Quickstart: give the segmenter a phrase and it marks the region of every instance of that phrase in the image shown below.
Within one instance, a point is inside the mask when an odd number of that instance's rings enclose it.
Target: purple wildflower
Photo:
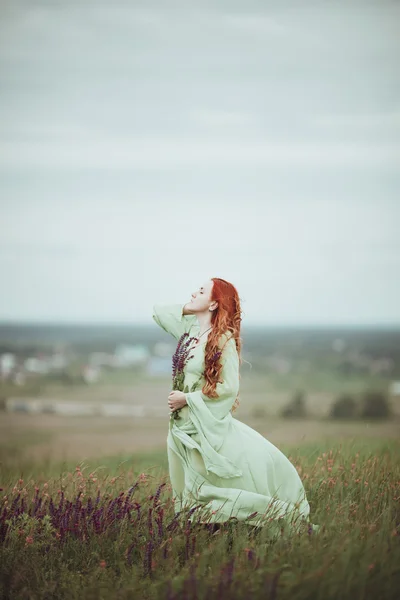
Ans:
[[[164,482],[158,486],[156,493],[154,497],[153,503],[153,507],[155,507],[159,502],[159,500],[162,488],[167,484]]]
[[[189,357],[191,342],[198,339],[194,337],[188,337],[189,335],[186,331],[180,338],[175,352],[172,358],[172,390],[184,391],[184,380],[185,376],[184,371],[185,366],[190,359],[194,357],[192,353]],[[171,415],[173,419],[179,419],[179,415],[180,409],[176,409]]]

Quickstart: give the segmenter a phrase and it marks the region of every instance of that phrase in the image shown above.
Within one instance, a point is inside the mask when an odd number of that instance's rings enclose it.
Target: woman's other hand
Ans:
[[[171,411],[173,412],[178,409],[182,408],[183,406],[187,405],[186,399],[186,395],[182,392],[180,391],[175,390],[171,391],[168,397],[168,405]]]

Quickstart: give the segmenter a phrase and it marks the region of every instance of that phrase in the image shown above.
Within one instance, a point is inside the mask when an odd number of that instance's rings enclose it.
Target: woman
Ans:
[[[209,508],[207,520],[214,523],[225,522],[232,516],[251,525],[259,525],[272,519],[283,519],[292,526],[308,520],[310,508],[301,480],[296,469],[283,453],[260,434],[233,416],[239,393],[239,372],[241,344],[240,332],[241,316],[240,302],[237,290],[231,283],[219,278],[213,278],[204,283],[187,304],[153,305],[153,318],[157,324],[179,341],[177,352],[189,342],[187,359],[184,364],[184,385],[188,392],[172,391],[167,398],[171,413],[170,424],[167,440],[169,471],[176,513],[184,508],[205,505],[205,509]]]

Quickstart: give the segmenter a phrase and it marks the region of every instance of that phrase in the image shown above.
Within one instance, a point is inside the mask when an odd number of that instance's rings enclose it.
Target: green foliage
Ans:
[[[262,405],[256,405],[251,408],[250,412],[250,416],[253,418],[258,419],[264,419],[268,417],[268,412],[266,407]]]
[[[331,407],[330,418],[335,419],[356,419],[358,416],[358,404],[356,400],[352,395],[344,394],[335,400]]]
[[[283,408],[280,412],[280,416],[284,418],[305,418],[307,415],[305,400],[305,392],[298,389],[295,393],[292,399],[288,405]]]
[[[361,415],[363,418],[376,419],[388,419],[391,415],[391,409],[387,394],[379,391],[366,391],[361,398]]]
[[[391,415],[391,409],[387,393],[374,390],[366,390],[358,399],[349,394],[342,394],[333,404],[330,413],[330,418],[335,419],[372,419],[376,420],[389,418]]]

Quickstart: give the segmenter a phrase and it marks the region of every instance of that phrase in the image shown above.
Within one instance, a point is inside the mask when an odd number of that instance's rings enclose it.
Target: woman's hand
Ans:
[[[180,391],[174,390],[172,391],[171,391],[168,397],[168,404],[171,411],[172,412],[183,407],[183,406],[187,405],[186,399],[186,395],[182,392]]]

